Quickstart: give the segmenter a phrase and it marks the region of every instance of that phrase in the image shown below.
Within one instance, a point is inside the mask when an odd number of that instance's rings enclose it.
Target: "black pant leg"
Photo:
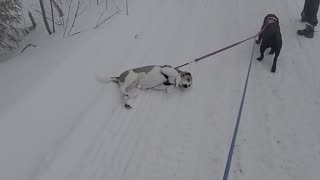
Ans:
[[[320,0],[305,0],[304,9],[303,11],[307,22],[311,24],[312,25],[316,26],[318,23],[317,15],[319,8],[319,4]]]

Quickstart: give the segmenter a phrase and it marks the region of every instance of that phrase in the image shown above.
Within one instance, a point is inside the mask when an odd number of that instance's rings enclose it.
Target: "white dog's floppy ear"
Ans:
[[[185,76],[186,75],[191,76],[191,73],[184,71],[180,71],[181,76]]]

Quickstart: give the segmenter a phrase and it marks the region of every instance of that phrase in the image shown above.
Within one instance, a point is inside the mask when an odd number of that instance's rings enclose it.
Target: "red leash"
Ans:
[[[218,50],[203,56],[195,59],[196,60],[191,61],[176,67],[177,68],[178,68],[188,65],[192,63],[197,62],[206,58],[214,55],[231,48],[240,44],[254,38],[258,36],[267,28],[270,23],[268,24],[263,28],[255,35],[251,37],[246,39],[233,44]]]

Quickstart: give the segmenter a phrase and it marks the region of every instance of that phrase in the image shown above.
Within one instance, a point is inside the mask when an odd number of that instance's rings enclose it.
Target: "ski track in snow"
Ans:
[[[58,41],[54,41],[55,45],[45,45],[36,50],[1,63],[0,81],[8,87],[0,96],[7,102],[0,104],[4,109],[0,110],[0,179],[11,180],[31,179],[42,180],[132,180],[222,179],[223,174],[247,71],[253,40],[182,69],[192,72],[194,78],[193,87],[189,90],[182,92],[176,90],[168,94],[155,91],[144,91],[132,102],[133,109],[129,111],[123,108],[118,88],[115,84],[100,84],[94,80],[94,74],[114,76],[129,68],[151,64],[168,64],[176,66],[235,42],[253,35],[260,29],[264,16],[269,13],[274,13],[279,17],[283,40],[283,48],[278,61],[278,68],[275,74],[270,73],[272,56],[266,55],[262,63],[254,60],[229,177],[230,180],[242,180],[249,179],[318,180],[317,170],[320,166],[320,135],[319,131],[320,101],[319,63],[317,52],[320,44],[318,34],[311,40],[296,36],[296,29],[300,28],[299,17],[302,4],[297,0],[273,1],[251,0],[173,0],[132,0],[130,4],[129,17],[122,13],[99,29],[66,39],[63,45]],[[38,61],[42,61],[40,71],[35,66]],[[256,45],[254,59],[258,56],[259,49]],[[12,87],[20,87],[10,93]],[[52,48],[56,50],[54,54],[50,54]]]

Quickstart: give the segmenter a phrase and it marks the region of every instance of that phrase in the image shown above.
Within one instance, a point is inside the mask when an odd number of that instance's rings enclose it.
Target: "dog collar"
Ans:
[[[273,17],[268,17],[266,21],[268,22],[266,23],[274,23],[278,21],[277,18]]]

